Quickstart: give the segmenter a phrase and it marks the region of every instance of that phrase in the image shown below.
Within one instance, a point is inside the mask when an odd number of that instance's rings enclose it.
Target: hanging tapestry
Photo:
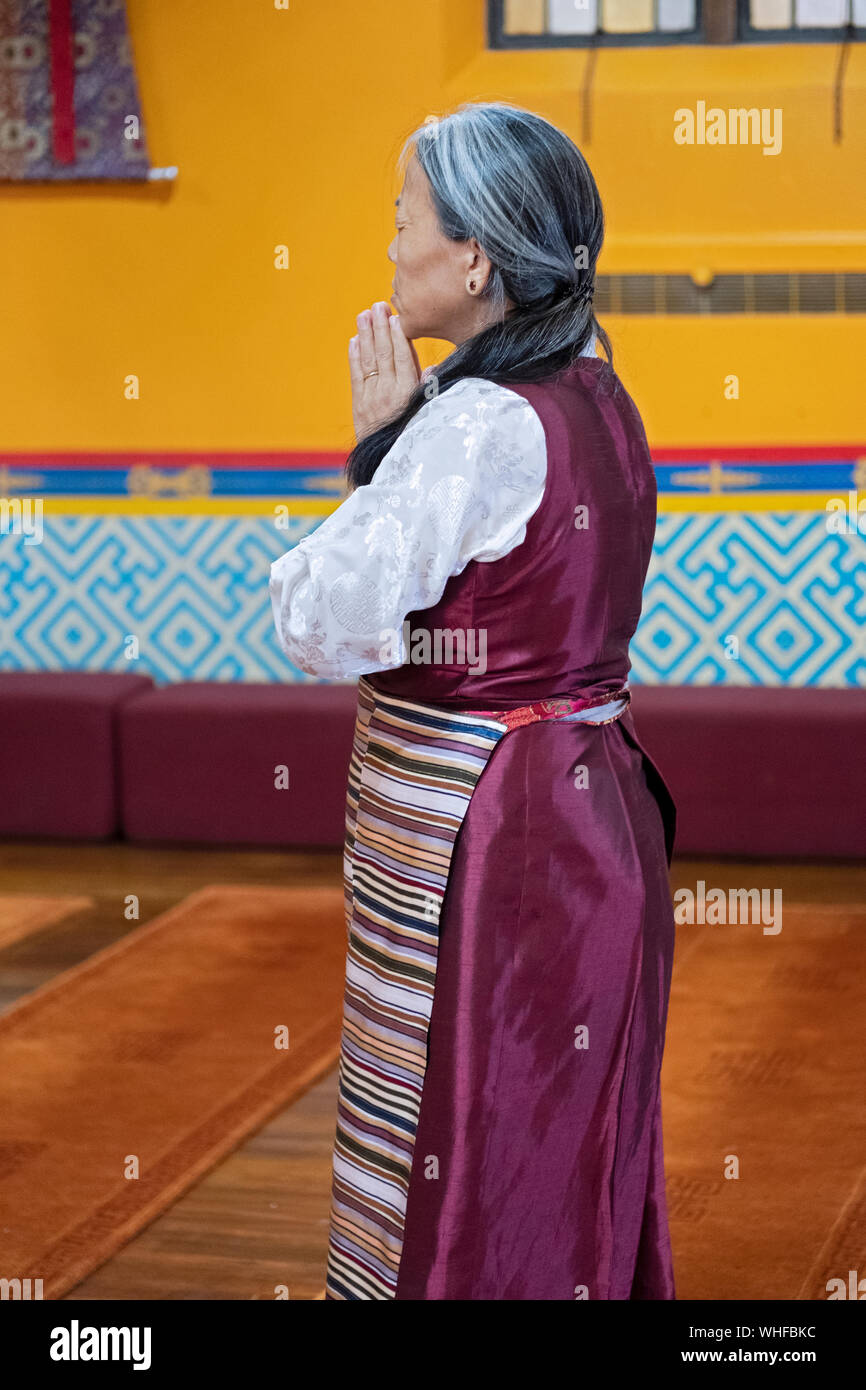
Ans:
[[[89,180],[139,180],[148,178],[149,168],[124,0],[0,0],[0,179],[20,181]]]

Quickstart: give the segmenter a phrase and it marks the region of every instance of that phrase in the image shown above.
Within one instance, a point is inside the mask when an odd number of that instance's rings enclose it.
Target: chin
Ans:
[[[406,338],[410,340],[419,335],[416,327],[411,315],[404,310],[398,308],[396,311],[399,317],[401,327]]]

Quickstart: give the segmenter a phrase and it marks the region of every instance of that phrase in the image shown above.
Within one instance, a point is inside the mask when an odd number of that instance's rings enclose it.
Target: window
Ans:
[[[845,36],[863,38],[866,34],[866,0],[738,0],[740,37],[745,41],[768,41],[773,42],[797,40],[816,41],[839,39]]]
[[[866,37],[866,0],[488,0],[489,42],[492,48],[536,48],[638,44],[824,41]]]
[[[492,0],[490,7],[490,47],[542,47],[605,43],[614,44],[698,41],[701,37],[698,29],[701,0]]]

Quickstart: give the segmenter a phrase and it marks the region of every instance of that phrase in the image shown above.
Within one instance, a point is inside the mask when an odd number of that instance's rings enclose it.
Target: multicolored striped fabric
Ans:
[[[501,724],[379,695],[362,677],[349,777],[344,861],[348,944],[326,1298],[342,1300],[394,1298],[403,1241],[404,1218],[424,1076],[437,961],[439,914],[448,878],[452,849],[473,790],[490,754],[507,729]]]
[[[448,880],[454,843],[475,787],[496,744],[513,727],[540,719],[569,718],[601,723],[614,707],[620,713],[628,701],[574,714],[572,701],[556,698],[509,714],[525,716],[514,723],[383,696],[361,677],[347,798],[344,880],[348,944],[333,1177],[326,1300],[394,1299],[402,1250],[406,1205],[427,1057],[427,1039],[435,986],[440,912]]]

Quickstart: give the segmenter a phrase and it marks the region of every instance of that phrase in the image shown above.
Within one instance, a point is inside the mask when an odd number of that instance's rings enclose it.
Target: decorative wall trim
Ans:
[[[119,515],[132,516],[273,516],[275,507],[286,503],[297,516],[322,517],[336,509],[345,494],[344,453],[302,451],[174,452],[140,450],[123,452],[0,452],[0,498],[41,498],[45,516]],[[749,446],[656,448],[653,452],[661,511],[825,510],[827,500],[857,488],[866,491],[866,445],[831,444],[808,446]]]

